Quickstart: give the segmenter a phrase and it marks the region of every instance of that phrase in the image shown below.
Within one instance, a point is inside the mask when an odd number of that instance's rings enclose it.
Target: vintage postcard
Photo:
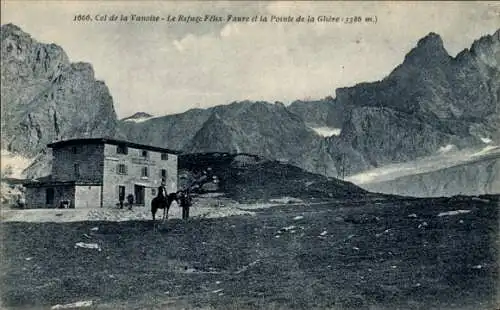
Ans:
[[[1,218],[0,309],[500,309],[499,254],[500,140],[500,2],[236,1],[25,1],[1,0]]]

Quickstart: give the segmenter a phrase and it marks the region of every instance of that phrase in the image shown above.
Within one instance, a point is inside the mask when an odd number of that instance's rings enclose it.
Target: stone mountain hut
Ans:
[[[126,201],[127,195],[134,195],[134,205],[149,205],[163,179],[166,181],[166,188],[168,192],[177,191],[177,156],[180,152],[163,148],[104,138],[86,138],[58,141],[47,145],[52,149],[52,174],[43,181],[31,181],[24,184],[26,188],[26,208],[54,208],[60,206],[61,202],[65,201],[69,203],[69,207],[79,208],[114,207],[122,197]]]

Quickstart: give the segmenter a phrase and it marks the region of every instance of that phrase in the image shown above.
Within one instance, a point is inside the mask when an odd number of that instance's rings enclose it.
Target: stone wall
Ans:
[[[75,208],[96,208],[100,207],[101,191],[101,186],[79,185],[75,187]]]
[[[75,187],[71,185],[60,185],[58,186],[44,186],[26,187],[26,208],[56,208],[60,206],[61,201],[66,200],[70,202],[70,206],[75,206]],[[51,189],[54,191],[53,202],[47,205],[47,191]]]
[[[103,160],[104,144],[84,144],[82,145],[66,146],[53,149],[52,174],[53,179],[60,182],[71,181],[87,181],[99,183],[102,182],[103,174]],[[79,175],[76,174],[75,164],[79,165],[78,166]]]
[[[30,209],[33,208],[45,208],[50,207],[45,204],[46,202],[46,188],[42,187],[27,187],[25,193],[26,206],[25,207]]]
[[[117,145],[105,145],[104,151],[103,200],[103,207],[110,207],[115,206],[119,201],[118,194],[119,186],[125,186],[125,197],[132,193],[136,199],[134,189],[135,185],[144,186],[144,206],[149,207],[151,199],[156,195],[156,190],[160,186],[162,177],[162,169],[166,170],[166,186],[168,192],[172,192],[177,191],[177,155],[168,154],[168,159],[162,159],[161,152],[147,151],[146,157],[142,155],[143,150],[129,147],[127,149],[127,154],[117,154]],[[123,165],[126,167],[124,173],[119,170],[119,165]],[[142,169],[147,168],[148,176],[143,176]]]

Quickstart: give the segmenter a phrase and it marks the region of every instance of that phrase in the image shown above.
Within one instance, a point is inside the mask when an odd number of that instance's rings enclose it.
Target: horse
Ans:
[[[162,209],[164,210],[163,217],[163,221],[168,218],[168,214],[171,204],[174,200],[178,202],[177,193],[174,192],[167,195],[167,197],[157,196],[151,200],[151,209],[153,220],[154,223],[155,219],[155,215],[158,209]]]

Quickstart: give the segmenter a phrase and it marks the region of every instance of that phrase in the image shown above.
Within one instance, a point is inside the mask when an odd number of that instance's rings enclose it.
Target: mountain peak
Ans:
[[[10,23],[6,24],[5,24],[1,26],[1,30],[4,31],[22,31],[21,28],[14,24]]]
[[[432,32],[427,35],[419,40],[416,47],[414,48],[406,55],[404,63],[408,63],[426,67],[435,65],[444,61],[450,60],[451,58],[445,48],[442,39],[438,34]]]
[[[498,45],[500,42],[500,29],[498,29],[494,34],[490,35],[490,34],[483,36],[480,38],[474,41],[471,47],[471,52],[476,53],[480,53],[492,48],[496,45],[498,50]]]
[[[466,48],[456,55],[458,56],[454,57],[460,62],[468,62],[471,57],[473,58],[480,59],[480,61],[490,67],[499,69],[500,61],[498,55],[500,51],[500,29],[497,29],[492,35],[488,34],[478,39],[473,42],[470,48]]]
[[[31,40],[31,36],[27,33],[22,30],[21,28],[14,24],[10,23],[2,25],[1,25],[0,29],[1,35],[1,39],[2,41],[7,38],[13,35],[21,38],[25,38],[27,40]]]
[[[431,32],[419,40],[417,44],[417,47],[421,47],[429,45],[435,47],[437,47],[444,48],[444,47],[442,39],[439,34],[432,32]]]

